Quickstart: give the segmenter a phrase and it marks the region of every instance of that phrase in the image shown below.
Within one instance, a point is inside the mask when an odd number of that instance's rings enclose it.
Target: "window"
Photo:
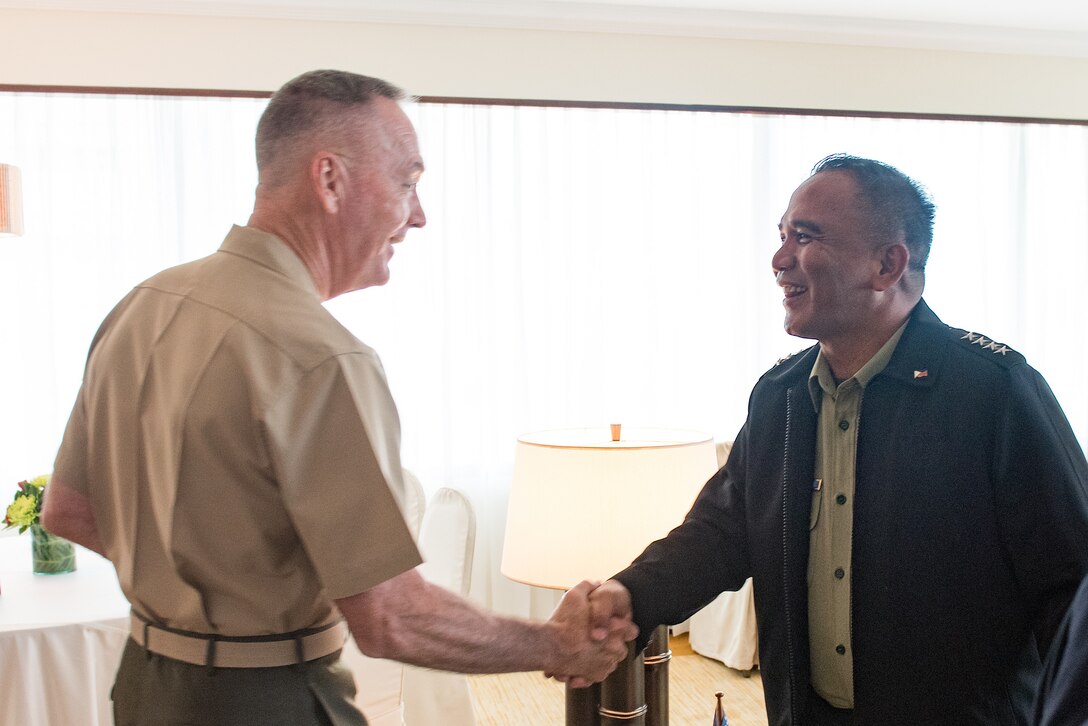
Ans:
[[[332,312],[381,354],[402,416],[405,463],[431,488],[454,485],[472,494],[479,516],[476,594],[489,604],[517,611],[524,594],[497,574],[514,437],[532,429],[622,423],[697,428],[731,440],[744,418],[749,388],[778,357],[808,345],[782,333],[780,298],[769,267],[789,193],[827,153],[845,151],[890,162],[928,186],[938,205],[936,237],[928,269],[926,300],[948,324],[973,329],[1021,351],[1046,376],[1083,443],[1088,435],[1088,385],[1082,362],[1088,353],[1078,322],[1080,277],[1088,264],[1088,126],[726,113],[421,103],[411,108],[428,168],[419,189],[429,226],[410,234],[393,259],[391,284],[329,302]],[[161,268],[213,252],[231,224],[247,221],[255,180],[251,137],[264,100],[245,99],[0,93],[0,160],[22,167],[27,236],[0,241],[0,307],[6,355],[0,360],[0,482],[48,472],[80,379],[87,346],[101,318],[132,285]]]

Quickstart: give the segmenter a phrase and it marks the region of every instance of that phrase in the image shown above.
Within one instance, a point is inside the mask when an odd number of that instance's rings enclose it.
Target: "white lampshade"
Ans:
[[[718,469],[712,437],[697,432],[653,429],[624,429],[618,441],[613,441],[608,428],[539,432],[519,437],[516,448],[512,489],[508,509],[501,573],[515,581],[549,588],[569,589],[583,579],[603,580],[627,566],[649,544],[680,524],[706,480]]]
[[[15,236],[23,234],[21,179],[19,169],[13,165],[0,164],[0,236]]]

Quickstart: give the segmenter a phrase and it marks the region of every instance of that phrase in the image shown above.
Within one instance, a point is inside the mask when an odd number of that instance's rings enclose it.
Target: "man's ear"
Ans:
[[[895,243],[886,246],[882,249],[880,257],[880,269],[874,280],[873,290],[884,291],[898,284],[906,273],[910,257],[910,251],[904,243]]]
[[[339,159],[334,154],[322,151],[315,154],[312,158],[310,168],[310,175],[312,188],[324,210],[330,214],[338,213],[342,200],[345,181],[343,177],[343,170]]]

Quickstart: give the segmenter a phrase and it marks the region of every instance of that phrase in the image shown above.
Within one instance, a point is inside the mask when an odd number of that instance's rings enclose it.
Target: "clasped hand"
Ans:
[[[603,584],[583,581],[567,592],[548,622],[556,628],[558,647],[556,665],[545,673],[576,688],[584,687],[604,679],[628,653],[628,642],[637,637],[638,629],[633,623],[630,596],[626,589],[616,581],[611,580]]]

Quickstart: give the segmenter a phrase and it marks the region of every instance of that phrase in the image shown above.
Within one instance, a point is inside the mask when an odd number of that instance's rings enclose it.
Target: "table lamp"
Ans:
[[[0,237],[23,235],[21,180],[19,169],[13,165],[0,164]]]
[[[647,545],[680,524],[706,480],[718,469],[712,436],[695,432],[659,429],[624,429],[616,426],[540,432],[521,436],[517,442],[501,569],[506,577],[532,586],[568,590],[583,579],[604,580],[627,566]],[[667,628],[663,625],[653,636],[645,654],[633,652],[599,688],[566,689],[566,720],[567,726],[626,725],[635,726],[664,726],[668,723],[667,664],[669,657]]]

